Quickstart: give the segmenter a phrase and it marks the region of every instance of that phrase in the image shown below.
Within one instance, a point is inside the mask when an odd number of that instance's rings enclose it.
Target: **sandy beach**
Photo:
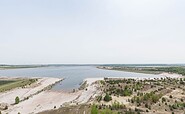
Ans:
[[[37,95],[36,95],[29,99],[16,105],[7,111],[10,114],[14,114],[20,112],[22,114],[26,114],[42,112],[42,111],[54,109],[55,106],[56,108],[56,109],[63,105],[65,103],[70,102],[76,99],[80,94],[79,92],[75,93],[69,93],[71,94],[61,92],[45,91],[41,93]]]
[[[103,80],[103,78],[88,78],[83,81],[86,82],[87,82],[87,88],[86,86],[85,90],[82,91],[80,95],[74,102],[77,102],[79,104],[87,103],[88,102],[97,95],[99,94],[99,91],[97,91],[98,85],[98,84],[93,83],[99,80]]]
[[[13,104],[15,101],[15,97],[18,96],[19,96],[20,100],[22,100],[28,97],[37,93],[38,92],[43,90],[44,88],[49,86],[50,85],[54,84],[56,82],[62,80],[58,78],[39,78],[37,82],[37,83],[32,84],[30,87],[22,88],[17,88],[10,91],[5,92],[1,93],[0,94],[0,102],[11,104]]]
[[[77,105],[78,104],[90,103],[97,95],[102,94],[98,90],[99,85],[95,82],[99,80],[104,80],[104,78],[88,78],[83,81],[84,83],[86,82],[85,88],[81,90],[78,90],[74,92],[55,91],[51,90],[46,90],[42,91],[45,88],[61,80],[62,79],[56,78],[39,78],[37,82],[29,87],[25,88],[17,88],[13,90],[2,93],[0,93],[0,99],[1,103],[6,103],[9,105],[8,110],[3,111],[3,113],[15,114],[19,112],[22,114],[32,114],[40,112],[47,111],[45,110],[57,109],[63,106]],[[163,73],[162,76],[173,78],[180,78],[181,76],[177,74],[175,74]],[[25,99],[27,97],[31,97],[28,99],[23,101],[16,105],[12,105],[15,101],[15,96],[19,96],[21,100]],[[41,91],[40,93],[37,94],[38,91]]]
[[[42,78],[38,80],[37,84],[39,84],[40,85],[32,88],[27,88],[21,89],[23,88],[17,88],[13,90],[3,93],[0,94],[0,101],[4,103],[8,103],[9,105],[9,106],[8,110],[3,111],[3,113],[16,114],[19,112],[22,114],[27,114],[36,113],[48,110],[60,108],[62,106],[74,105],[79,104],[87,103],[88,102],[94,97],[98,94],[97,88],[98,84],[93,83],[96,82],[98,80],[103,80],[103,78],[89,78],[84,80],[85,83],[86,81],[86,88],[82,90],[77,90],[77,91],[72,93],[72,92],[57,91],[47,90],[41,92],[37,94],[36,94],[35,93],[52,84],[62,79],[54,78]],[[12,104],[15,102],[15,98],[16,96],[20,96],[20,99],[24,99],[24,98],[29,96],[33,94],[35,94],[35,95],[32,96],[28,99],[23,101],[16,105],[10,105]]]
[[[16,96],[18,96],[20,100],[21,101],[19,105],[30,99],[30,97],[32,97],[37,96],[40,92],[44,91],[45,88],[51,86],[51,85],[56,83],[57,82],[63,80],[59,78],[51,78],[45,77],[43,78],[38,78],[38,81],[35,83],[34,83],[27,87],[23,88],[16,88],[12,90],[0,93],[0,103],[4,103],[8,105],[8,110],[7,110],[2,113],[8,113],[6,112],[10,113],[9,112],[15,113],[13,109],[16,107],[18,106],[16,105],[12,105],[16,102],[15,101]],[[29,98],[28,100],[26,100],[24,99]],[[6,77],[2,78],[5,79],[6,79]]]
[[[165,77],[174,78],[183,78],[185,77],[179,74],[172,73],[168,73],[164,72],[165,73],[161,73],[160,75]]]

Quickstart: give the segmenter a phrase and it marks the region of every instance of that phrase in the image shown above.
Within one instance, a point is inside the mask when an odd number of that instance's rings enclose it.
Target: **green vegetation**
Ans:
[[[126,87],[123,89],[116,89],[116,94],[120,95],[121,96],[128,96],[132,95],[132,90]]]
[[[116,111],[112,111],[112,110],[108,108],[103,108],[105,109],[98,108],[98,106],[94,105],[91,107],[91,114],[118,114],[118,112]]]
[[[113,111],[107,108],[105,109],[103,109],[99,111],[99,114],[119,114],[115,111]]]
[[[104,105],[95,105],[91,106],[91,114],[140,114],[140,111],[138,110],[130,110],[132,109],[127,110],[126,106],[122,104],[118,103],[120,102],[115,101],[113,104],[108,106]]]
[[[115,101],[114,102],[111,107],[112,111],[113,110],[125,109],[127,107],[125,105],[118,103],[120,102]]]
[[[43,67],[47,67],[49,65],[0,65],[0,70],[3,69],[14,69],[27,68],[34,68]]]
[[[19,97],[17,96],[15,99],[15,104],[18,104],[20,101]]]
[[[152,69],[150,70],[156,71],[167,72],[180,74],[185,75],[185,68],[183,67],[162,67],[160,68]]]
[[[128,96],[132,95],[132,90],[129,89],[128,86],[125,86],[125,87],[121,95],[122,96]]]
[[[24,88],[26,85],[30,85],[38,80],[36,79],[15,79],[13,80],[0,80],[0,92],[2,92],[10,90],[15,88],[20,87]]]
[[[178,111],[182,112],[183,108],[184,110],[185,102],[184,104],[185,98],[179,97],[185,94],[185,85],[184,87],[185,82],[185,78],[176,79],[174,78],[167,78],[153,79],[143,80],[125,79],[105,78],[105,83],[101,85],[101,91],[106,94],[110,96],[114,96],[112,100],[128,98],[128,102],[130,102],[130,106],[136,106],[135,110],[128,110],[129,106],[126,107],[118,101],[119,102],[115,102],[111,105],[105,106],[104,105],[98,106],[98,109],[105,109],[107,108],[113,111],[113,112],[117,111],[118,113],[120,112],[124,112],[123,114],[127,113],[128,114],[132,114],[147,113],[155,111],[159,109],[162,111],[170,112],[173,111],[176,113]],[[177,95],[173,93],[171,93],[175,90],[180,92]],[[167,94],[169,94],[169,97],[166,97]],[[169,107],[169,104],[173,104],[171,105]],[[165,108],[160,108],[160,107],[164,107]]]
[[[132,67],[118,66],[120,67],[116,66],[109,66],[109,68],[108,68],[104,66],[105,67],[101,67],[104,69],[115,70],[123,71],[134,72],[142,73],[151,74],[158,74],[164,72],[173,73],[180,74],[185,76],[185,67],[179,66],[176,67],[172,66],[168,67],[167,66],[163,67]]]
[[[183,97],[185,94],[185,78],[180,79],[170,78],[151,79],[141,80],[130,79],[110,78],[105,78],[104,81],[99,81],[100,83],[96,82],[101,85],[99,85],[99,90],[101,94],[97,96],[93,103],[97,105],[93,105],[83,106],[83,108],[75,108],[77,107],[81,107],[81,105],[72,108],[68,107],[69,111],[64,107],[62,107],[62,109],[50,111],[47,113],[42,113],[45,114],[59,114],[57,113],[51,113],[61,110],[60,113],[71,114],[77,113],[81,114],[85,112],[85,113],[98,114],[137,114],[160,113],[164,113],[164,111],[168,114],[172,113],[179,114],[184,114],[185,105],[184,100],[185,102],[185,97]],[[105,102],[99,102],[103,100],[103,101],[107,101]]]
[[[0,80],[0,86],[3,85],[15,82],[14,80]]]
[[[105,81],[101,80],[100,83],[103,85],[105,85]]]
[[[97,96],[97,100],[99,103],[102,99],[102,96]]]
[[[106,81],[105,85],[110,88],[107,89],[103,91],[106,92],[107,92],[111,95],[127,96],[131,96],[133,92],[133,90],[137,90],[141,88],[142,87],[137,84],[139,83],[137,83],[134,85],[131,84],[132,81],[133,83],[133,79],[123,80],[113,80],[105,79],[105,83]],[[125,85],[121,85],[124,83],[125,83]]]
[[[184,109],[185,107],[185,103],[183,102],[180,102],[176,103],[172,104],[174,105],[169,105],[170,110],[177,109]]]
[[[155,92],[149,92],[151,93],[147,93],[142,96],[135,96],[133,97],[132,102],[141,103],[148,103],[144,105],[146,106],[144,107],[148,108],[148,104],[150,103],[151,104],[158,102],[159,100],[162,96],[161,94],[155,94]]]
[[[108,102],[112,100],[112,98],[107,92],[104,98],[104,101]]]
[[[91,114],[98,114],[98,110],[96,106],[97,105],[93,105],[91,110]]]

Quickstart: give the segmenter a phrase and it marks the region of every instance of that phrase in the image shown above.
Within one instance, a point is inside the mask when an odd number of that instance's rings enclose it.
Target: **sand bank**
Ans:
[[[164,73],[166,72],[160,74],[160,75],[165,77],[174,78],[183,78],[185,77],[179,74],[171,73]]]
[[[15,114],[19,112],[22,114],[25,114],[36,113],[48,110],[60,108],[62,106],[70,105],[74,105],[86,103],[88,102],[94,97],[98,94],[97,88],[98,84],[93,83],[98,80],[103,80],[103,78],[89,78],[84,80],[84,83],[85,81],[87,85],[85,89],[84,90],[80,90],[73,93],[71,92],[57,91],[47,90],[40,93],[31,97],[28,99],[16,105],[10,105],[9,109],[3,112],[4,113]],[[42,88],[59,80],[60,79],[50,78],[45,78],[40,80],[43,80],[41,81],[40,82],[42,86],[41,87],[34,88],[27,90],[29,88],[23,89],[16,89],[12,91],[4,93],[0,96],[3,96],[0,100],[2,99],[4,102],[13,103],[15,99],[15,96],[20,95],[22,99],[23,98],[41,89]],[[5,95],[7,95],[9,96],[5,98]]]
[[[45,87],[49,87],[47,86],[54,84],[56,82],[62,80],[58,78],[39,78],[38,81],[29,87],[25,88],[18,88],[8,91],[1,93],[0,94],[0,100],[1,104],[3,101],[3,103],[14,104],[15,102],[15,98],[17,95],[20,99],[21,100],[22,100],[28,97],[37,93],[37,92],[42,91]]]
[[[28,97],[29,99],[27,100],[31,99],[29,98],[35,96],[38,94],[43,91],[48,87],[59,81],[63,80],[62,79],[56,78],[51,78],[46,77],[42,78],[38,78],[38,81],[24,88],[18,87],[20,88],[16,88],[12,90],[0,93],[0,103],[6,103],[8,106],[8,110],[7,110],[2,113],[7,112],[8,112],[8,113],[12,111],[14,113],[15,113],[14,110],[11,110],[15,107],[17,107],[17,105],[14,105],[15,101],[15,98],[18,96],[21,102],[19,103],[21,104],[25,102]],[[8,78],[6,79],[16,79],[14,78]],[[5,77],[3,78],[0,79],[5,79],[7,78]]]
[[[14,114],[19,112],[25,114],[36,113],[44,111],[53,109],[57,109],[61,107],[61,106],[76,105],[86,103],[90,103],[95,97],[96,96],[100,94],[100,91],[98,91],[99,87],[100,86],[96,83],[95,82],[99,80],[103,80],[105,78],[89,78],[84,80],[85,83],[86,81],[86,85],[84,89],[83,90],[79,90],[73,93],[71,92],[57,91],[47,90],[42,92],[38,94],[33,96],[27,100],[23,101],[16,105],[11,105],[8,110],[4,111],[5,113]],[[10,104],[15,102],[14,101],[15,97],[19,95],[22,99],[27,96],[36,92],[51,84],[55,83],[55,82],[61,80],[57,78],[42,78],[38,81],[39,83],[41,85],[33,88],[17,89],[15,89],[15,90],[0,94],[0,101],[6,102]],[[162,76],[169,77],[173,78],[172,77],[176,78],[181,77],[181,76],[174,74],[169,74],[163,73]],[[120,77],[118,78],[122,78],[124,77]],[[116,78],[114,77],[113,77],[111,78]]]
[[[95,96],[99,94],[99,90],[98,92],[97,89],[99,85],[94,83],[95,82],[99,80],[103,80],[103,78],[88,78],[83,81],[86,82],[87,82],[87,87],[83,90],[82,91],[80,95],[74,102],[78,103],[79,104],[87,103],[88,102],[94,98]]]

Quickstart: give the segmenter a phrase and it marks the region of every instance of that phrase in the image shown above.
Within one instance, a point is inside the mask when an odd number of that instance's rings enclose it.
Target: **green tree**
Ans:
[[[19,97],[17,96],[15,99],[15,104],[18,104],[20,101]]]
[[[107,92],[104,98],[104,101],[108,102],[112,100],[112,98]]]

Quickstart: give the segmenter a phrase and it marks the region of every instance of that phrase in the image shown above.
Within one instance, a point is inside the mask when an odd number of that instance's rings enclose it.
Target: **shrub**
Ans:
[[[163,102],[167,101],[166,100],[163,96],[162,101]]]
[[[145,107],[148,108],[148,104],[146,102]]]
[[[118,103],[120,102],[115,101],[112,105],[112,109],[115,110],[121,109],[125,108],[125,105]]]
[[[108,102],[112,100],[112,98],[107,92],[104,98],[104,101]]]
[[[15,99],[15,104],[18,104],[20,101],[19,97],[17,96]]]
[[[132,93],[132,91],[128,89],[124,89],[123,92],[123,96],[130,96]]]

